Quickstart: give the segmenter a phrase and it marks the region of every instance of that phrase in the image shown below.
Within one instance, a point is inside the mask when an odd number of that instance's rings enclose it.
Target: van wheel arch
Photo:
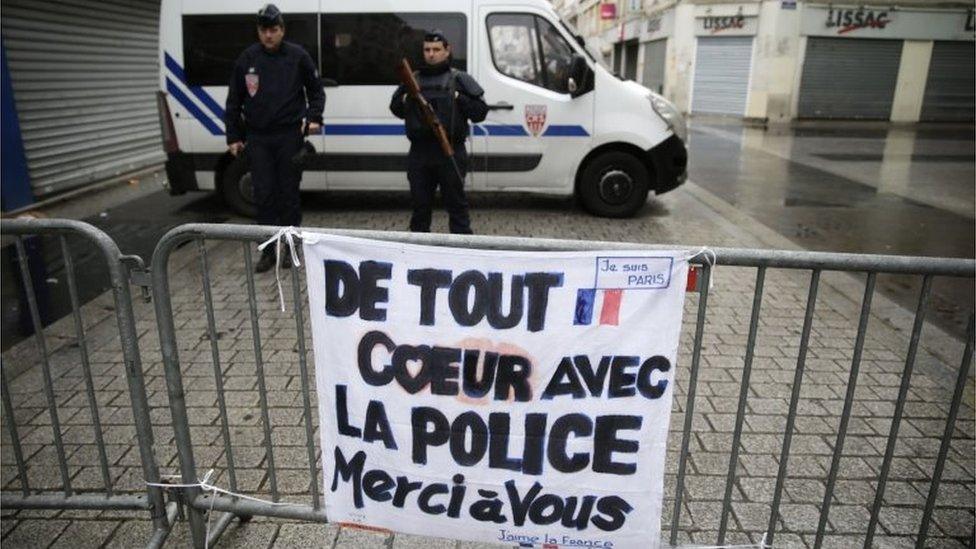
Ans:
[[[632,144],[620,142],[603,144],[589,152],[580,163],[576,173],[574,185],[574,194],[584,208],[592,214],[603,217],[620,218],[633,216],[646,202],[648,193],[656,187],[656,170],[644,151]],[[595,188],[601,183],[596,180],[603,165],[612,167],[628,176],[629,184],[628,190],[616,200],[608,200]]]

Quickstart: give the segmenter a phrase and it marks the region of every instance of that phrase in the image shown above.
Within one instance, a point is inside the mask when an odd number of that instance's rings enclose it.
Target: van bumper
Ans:
[[[656,177],[656,184],[653,189],[656,194],[662,194],[678,187],[687,180],[687,170],[688,156],[686,147],[683,141],[676,135],[672,135],[655,147],[645,152],[645,161],[652,167]]]
[[[196,178],[196,168],[194,158],[189,154],[179,151],[175,152],[167,153],[167,160],[165,164],[165,168],[167,179],[166,186],[170,195],[180,195],[190,191],[200,190]]]

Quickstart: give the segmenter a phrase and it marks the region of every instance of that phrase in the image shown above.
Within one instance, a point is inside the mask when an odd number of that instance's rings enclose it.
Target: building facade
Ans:
[[[933,3],[857,6],[778,0],[755,2],[679,2],[655,0],[617,0],[610,9],[606,0],[561,1],[556,3],[557,10],[603,53],[609,65],[624,78],[632,79],[664,95],[686,113],[729,116],[782,122],[798,119],[853,119],[903,122],[934,121],[973,122],[976,61],[973,5]]]

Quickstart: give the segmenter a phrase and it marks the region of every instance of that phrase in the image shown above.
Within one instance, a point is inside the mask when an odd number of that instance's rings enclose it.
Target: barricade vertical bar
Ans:
[[[65,236],[60,234],[59,238],[65,266],[65,273],[68,283],[69,293],[77,336],[79,351],[85,382],[99,459],[99,463],[105,488],[108,495],[112,495],[112,482],[104,443],[103,434],[91,370],[85,331],[80,312],[80,301],[78,297],[77,284],[73,260]]]
[[[886,484],[894,454],[895,446],[914,366],[922,328],[924,324],[933,275],[928,274],[923,277],[923,284],[921,289],[907,356],[893,416],[885,453],[879,477],[877,490],[865,539],[865,547],[871,547],[876,529],[883,500]]]
[[[180,241],[164,238],[154,252],[152,262],[153,297],[161,352],[167,384],[168,397],[173,423],[174,438],[177,449],[182,483],[192,485],[198,481],[187,412],[185,394],[178,354],[169,285],[167,260],[171,251]],[[206,542],[206,525],[204,519],[204,512],[191,505],[186,505],[186,509],[188,517],[192,542],[195,549],[204,549]],[[192,502],[200,495],[200,489],[195,486],[181,490],[187,501]]]
[[[2,393],[4,412],[7,418],[7,423],[11,438],[11,442],[20,479],[21,488],[24,496],[29,495],[30,491],[26,467],[20,443],[18,431],[14,414],[12,400],[9,391],[9,387],[5,369],[0,363],[0,390]]]
[[[314,430],[312,423],[312,417],[310,398],[310,387],[307,364],[307,356],[304,332],[303,306],[301,296],[300,282],[297,269],[292,269],[293,305],[295,312],[296,330],[298,345],[300,373],[301,378],[304,418],[310,477],[311,477],[312,503],[313,509],[318,510],[320,506],[315,447]]]
[[[15,244],[21,276],[27,300],[38,349],[42,356],[42,368],[44,387],[51,419],[57,457],[65,495],[70,496],[72,492],[59,421],[56,398],[54,392],[49,359],[36,297],[34,290],[22,237],[18,235],[15,240]]]
[[[833,450],[831,465],[828,475],[826,488],[819,518],[819,522],[815,540],[815,548],[819,549],[822,545],[825,532],[836,481],[839,471],[857,384],[862,353],[870,316],[871,305],[876,282],[876,273],[872,272],[867,275],[863,300],[847,386],[847,390],[836,441]]]
[[[267,400],[267,394],[264,371],[256,299],[250,243],[244,241],[243,246],[244,252],[249,305],[254,349],[259,396],[264,434],[264,438],[269,479],[273,501],[277,502],[279,498],[278,494],[274,454],[272,446],[271,425]]]
[[[770,546],[774,546],[774,538],[782,495],[784,487],[791,447],[792,437],[796,419],[810,334],[812,326],[821,273],[820,268],[812,271],[810,284],[796,367],[793,382],[790,403],[784,435],[784,439],[780,455],[778,472],[771,509],[770,519],[766,531],[766,543]]]
[[[938,456],[933,474],[932,481],[926,503],[916,544],[917,549],[924,549],[931,518],[933,513],[946,460],[951,444],[953,431],[956,427],[956,420],[967,382],[969,369],[973,355],[974,333],[974,315],[970,313],[967,329],[966,343],[962,361],[960,365],[956,383]]]
[[[670,545],[677,545],[678,529],[680,518],[683,493],[695,403],[703,337],[710,283],[711,265],[706,262],[702,267],[702,274],[692,358],[686,400],[681,448],[679,457],[670,538]]]
[[[228,475],[228,480],[231,491],[237,492],[236,472],[230,436],[222,372],[219,351],[218,340],[207,257],[205,239],[197,239],[197,242],[201,268],[201,282],[203,290],[208,324],[208,334],[211,345],[211,352],[217,393],[218,405],[221,423],[221,433],[224,445],[224,449]]]
[[[129,285],[128,271],[123,271],[123,264],[117,259],[108,261],[109,272],[112,285],[115,309],[129,392],[129,396],[140,453],[143,477],[149,484],[147,488],[150,512],[155,528],[159,530],[169,528],[162,490],[154,485],[159,483],[160,478],[154,451],[154,444],[148,400],[138,344],[138,338]]]
[[[751,317],[745,357],[742,374],[736,419],[733,435],[732,445],[717,541],[717,545],[723,545],[725,540],[731,503],[731,497],[734,489],[741,437],[748,394],[760,313],[762,302],[766,266],[760,266],[757,271]]]

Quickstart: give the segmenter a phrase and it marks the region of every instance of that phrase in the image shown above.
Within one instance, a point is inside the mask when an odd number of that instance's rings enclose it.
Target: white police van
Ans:
[[[471,170],[465,187],[470,191],[517,191],[578,196],[585,209],[600,216],[623,217],[632,215],[646,202],[647,192],[663,193],[680,185],[686,176],[685,120],[671,103],[632,81],[623,81],[601,66],[545,0],[431,0],[327,2],[323,0],[277,0],[285,18],[286,39],[302,45],[318,64],[327,96],[322,134],[309,137],[319,153],[306,164],[302,190],[405,190],[407,141],[402,121],[394,118],[387,108],[397,82],[395,67],[405,55],[416,68],[421,61],[421,45],[425,30],[442,29],[452,46],[454,66],[471,74],[482,85],[490,110],[486,121],[473,125],[468,144]],[[251,214],[254,209],[247,167],[226,153],[223,116],[227,88],[233,63],[244,48],[256,41],[255,15],[262,2],[227,0],[162,0],[160,23],[160,109],[170,191],[176,195],[191,190],[216,190],[238,213]]]

